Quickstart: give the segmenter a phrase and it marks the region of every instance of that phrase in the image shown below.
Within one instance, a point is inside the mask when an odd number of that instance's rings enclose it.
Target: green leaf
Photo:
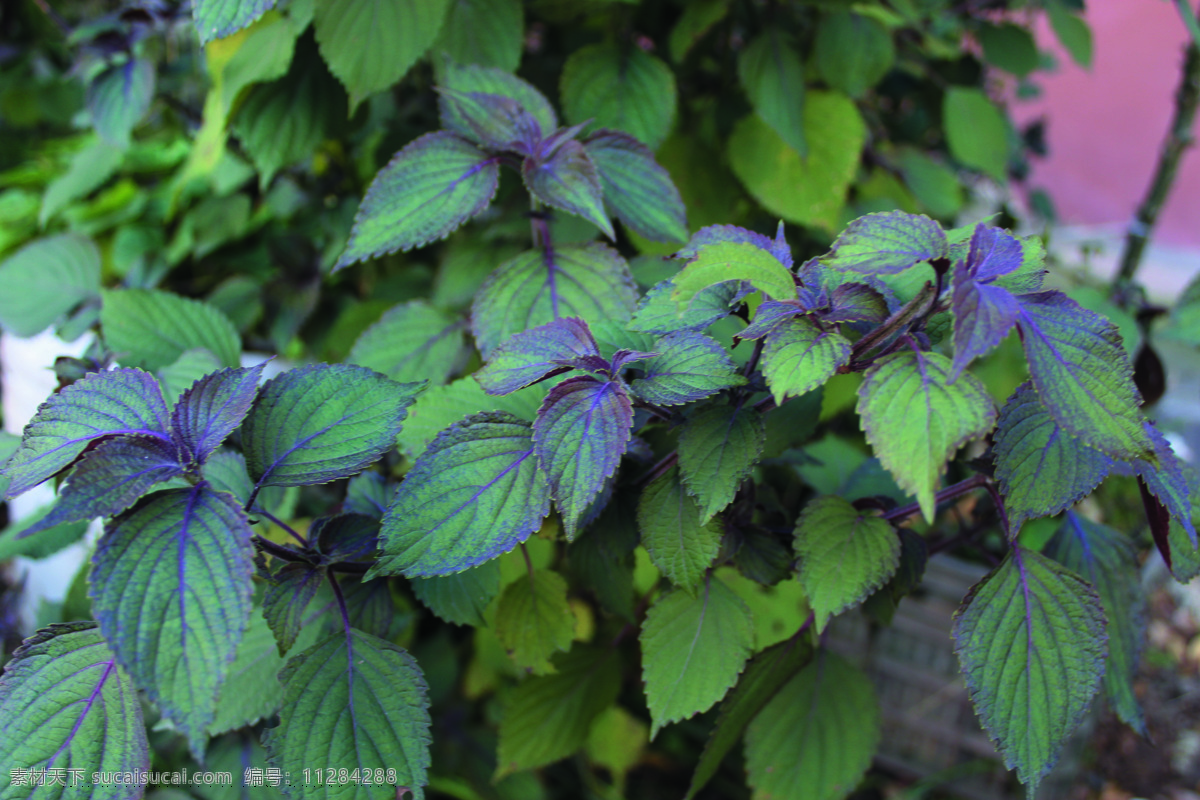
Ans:
[[[234,367],[239,365],[241,342],[236,329],[226,316],[212,306],[165,291],[137,289],[104,290],[100,320],[105,342],[123,365],[155,370],[171,365],[186,351],[196,348],[207,349],[219,358],[223,366]]]
[[[889,522],[877,516],[862,513],[846,500],[832,495],[817,498],[808,504],[795,525],[795,547],[799,562],[798,577],[812,606],[817,631],[821,632],[832,617],[858,604],[888,581],[899,565],[901,545],[899,537]]]
[[[1102,601],[1083,580],[1047,558],[1014,545],[1000,566],[974,586],[955,615],[954,632],[957,653],[967,681],[968,690],[986,732],[1033,797],[1040,781],[1051,769],[1068,737],[1082,720],[1096,692],[1104,669],[1106,628]]]
[[[879,705],[870,681],[860,670],[831,651],[823,650],[782,688],[749,725],[745,738],[746,769],[755,800],[782,798],[789,800],[827,800],[848,796],[858,784],[869,767],[881,737]]]
[[[646,697],[652,720],[652,740],[666,724],[688,718],[709,708],[719,701],[736,681],[750,655],[753,642],[753,625],[750,610],[742,600],[721,581],[709,578],[696,596],[677,590],[661,596],[647,612],[640,636]]]
[[[53,395],[43,404],[25,429],[20,447],[4,467],[4,474],[10,481],[6,496],[15,497],[66,468],[94,442],[112,436],[130,434],[156,437],[164,442],[169,441],[167,409],[156,381],[150,375],[135,369],[117,369],[91,374]]]
[[[759,459],[765,443],[764,417],[745,404],[735,407],[723,403],[710,405],[697,411],[687,419],[680,434],[678,448],[680,473],[688,492],[698,499],[701,520],[706,523],[733,500],[737,490]]]
[[[412,407],[397,440],[398,445],[407,457],[415,461],[439,434],[451,425],[470,415],[486,411],[503,411],[531,423],[545,398],[545,385],[535,385],[507,395],[489,396],[472,376],[453,381],[445,386],[434,386],[421,393]]]
[[[940,225],[927,216],[896,211],[864,215],[851,222],[835,241],[829,254],[821,258],[821,264],[837,271],[865,274],[892,274],[902,272],[920,263],[947,256],[947,238]]]
[[[1057,514],[1091,493],[1107,475],[1113,464],[1109,458],[1064,430],[1043,406],[1031,384],[1025,382],[1010,398],[1000,413],[994,444],[996,476],[1013,531],[1017,531],[1025,520]]]
[[[738,70],[740,81],[756,113],[794,150],[802,157],[807,155],[807,143],[805,139],[803,113],[805,89],[803,64],[793,38],[777,27],[770,27],[746,47],[738,57]]]
[[[220,359],[209,350],[201,347],[184,351],[174,362],[156,371],[159,382],[168,403],[173,406],[185,392],[197,381],[210,374],[221,370],[224,366]]]
[[[782,405],[787,397],[798,397],[822,385],[850,360],[851,345],[848,339],[835,331],[824,331],[810,316],[792,318],[776,328],[767,336],[762,359],[762,373],[778,405]]]
[[[710,396],[730,387],[744,385],[747,379],[736,371],[736,366],[723,346],[712,338],[696,332],[681,331],[666,335],[656,341],[651,352],[656,354],[644,360],[644,376],[633,381],[631,387],[635,394],[652,403],[667,406],[681,405]]]
[[[289,370],[267,382],[260,391],[255,404],[242,426],[242,441],[250,474],[257,477],[255,490],[265,486],[295,486],[325,483],[359,473],[393,447],[407,410],[423,385],[414,383],[399,384],[364,367],[320,364]]]
[[[1006,23],[1000,25],[984,24],[978,34],[985,61],[994,66],[1022,78],[1037,69],[1039,62],[1039,55],[1036,44],[1030,31],[1016,24]]]
[[[610,239],[615,239],[615,234],[603,204],[603,190],[596,166],[581,143],[574,140],[568,140],[555,149],[548,157],[526,157],[522,167],[522,177],[526,187],[535,198],[551,206],[581,217],[596,225]]]
[[[430,747],[427,686],[417,663],[399,646],[356,629],[347,628],[291,659],[278,677],[284,688],[279,725],[262,734],[271,765],[297,777],[320,762],[322,769],[395,769],[398,786],[407,788],[416,800],[423,798]],[[395,785],[335,783],[306,786],[303,797],[315,800],[394,798],[398,793]]]
[[[555,660],[555,674],[529,678],[522,682],[509,696],[500,725],[496,778],[516,771],[540,767],[571,755],[585,743],[593,720],[616,700],[621,684],[621,671],[614,659],[617,652],[614,648],[577,647]]]
[[[457,62],[497,68],[510,72],[519,66],[524,43],[524,23],[522,3],[518,0],[450,0],[448,13],[440,35],[433,49],[445,52]]]
[[[690,800],[715,776],[722,761],[737,744],[747,726],[777,694],[781,688],[814,657],[813,647],[801,637],[793,637],[770,647],[755,655],[747,664],[744,672],[737,684],[722,702],[716,724],[709,736],[690,784],[685,800]]]
[[[880,21],[871,17],[844,11],[835,11],[822,19],[817,31],[815,46],[815,61],[822,79],[831,87],[842,90],[854,98],[859,98],[885,76],[895,62],[895,48],[890,32]]]
[[[1070,11],[1065,4],[1053,1],[1045,5],[1051,26],[1060,42],[1078,65],[1086,69],[1091,69],[1093,57],[1093,44],[1091,28],[1082,17]]]
[[[280,709],[284,689],[277,678],[286,663],[278,648],[276,638],[262,614],[252,612],[247,626],[220,692],[213,720],[208,729],[209,736],[214,736],[253,724],[274,714]],[[296,643],[300,651],[314,645],[321,627],[316,624],[309,624],[302,629]]]
[[[445,237],[489,205],[498,187],[499,161],[466,140],[448,132],[435,132],[423,136],[409,143],[375,176],[357,213],[349,241],[337,264],[337,269],[369,258],[422,246]]]
[[[369,95],[388,88],[397,83],[436,40],[445,18],[449,0],[315,0],[313,24],[322,57],[350,94],[350,113]]]
[[[857,410],[862,419],[866,436],[876,455],[902,488],[916,497],[927,521],[932,522],[936,511],[935,490],[948,460],[966,441],[989,434],[995,422],[996,412],[992,399],[981,382],[972,375],[963,373],[952,385],[949,381],[952,367],[949,359],[937,353],[906,351],[882,359],[869,369],[859,390]]]
[[[79,303],[100,294],[101,256],[92,240],[78,234],[67,233],[32,241],[0,263],[0,282],[6,288],[0,294],[0,326],[20,337],[33,336],[48,328]]]
[[[39,793],[33,783],[17,783],[17,767],[27,770],[79,769],[83,783],[72,789],[57,792],[47,784],[46,796],[84,796],[97,800],[119,800],[141,795],[131,787],[112,783],[92,785],[92,772],[138,772],[150,769],[150,760],[140,696],[126,672],[120,667],[93,622],[52,624],[21,643],[0,676],[0,717],[6,721],[0,729],[0,762],[6,766],[0,774],[0,794],[6,798],[32,797]]]
[[[90,596],[102,633],[136,683],[187,738],[192,752],[200,758],[216,706],[218,693],[241,640],[251,609],[253,561],[252,532],[244,513],[231,495],[212,491],[203,483],[190,488],[162,491],[145,498],[132,511],[108,524],[94,554]]]
[[[1107,620],[1108,658],[1103,679],[1107,697],[1117,716],[1145,737],[1147,733],[1144,717],[1134,689],[1145,626],[1145,600],[1142,593],[1136,548],[1129,537],[1109,527],[1095,523],[1069,510],[1044,553],[1087,580],[1098,593]]]
[[[448,428],[433,442],[408,473],[385,516],[380,539],[381,555],[370,575],[403,573],[410,578],[452,574],[476,566],[511,550],[535,532],[549,511],[550,490],[546,477],[538,467],[529,423],[501,411],[472,415]]]
[[[275,5],[276,0],[196,0],[193,6],[194,19],[201,44],[206,44],[210,41],[228,36],[250,25]]]
[[[1018,324],[1032,381],[1042,402],[1061,427],[1109,456],[1121,459],[1153,458],[1153,445],[1143,425],[1139,394],[1132,380],[1132,366],[1121,344],[1118,329],[1101,316],[1086,310],[1058,291],[1019,295],[1020,313]]]
[[[615,129],[629,134],[656,151],[670,131],[674,119],[677,99],[675,80],[670,68],[659,59],[634,46],[623,47],[613,44],[595,44],[576,49],[563,66],[560,89],[565,116],[572,125],[591,121],[595,126]]]
[[[496,634],[518,667],[536,674],[543,674],[555,671],[550,660],[555,652],[569,649],[574,636],[575,618],[567,599],[567,583],[559,573],[548,570],[535,570],[508,585],[501,594],[496,613],[495,628]]]
[[[672,61],[678,64],[682,62],[695,44],[700,40],[719,22],[728,14],[731,0],[697,0],[686,5],[671,31],[668,46]]]
[[[494,559],[467,570],[451,575],[413,579],[410,584],[416,597],[438,617],[455,625],[468,625],[479,627],[485,624],[484,611],[500,591],[500,577],[499,562]]]
[[[966,167],[980,170],[999,182],[1005,183],[1009,152],[1009,123],[1004,115],[980,89],[952,87],[945,94],[942,111],[946,138],[952,156]]]
[[[777,300],[795,300],[797,289],[792,274],[776,257],[755,244],[739,242],[723,242],[702,247],[697,257],[688,263],[681,272],[672,279],[674,287],[673,297],[678,303],[681,312],[687,309],[693,299],[705,289],[727,281],[749,281],[757,289]]]
[[[54,554],[82,539],[88,528],[88,522],[67,523],[40,532],[35,536],[23,536],[24,531],[33,526],[55,507],[51,505],[40,509],[16,523],[11,524],[0,533],[0,562],[4,562],[16,557],[21,556],[32,559],[42,559]]]
[[[548,135],[558,128],[558,120],[553,108],[544,95],[528,82],[501,69],[472,65],[459,65],[452,62],[445,64],[440,82],[441,87],[464,93],[496,94],[514,100],[537,120],[543,134]],[[443,126],[466,136],[471,129],[462,118],[456,115],[454,106],[439,102],[439,111]]]
[[[926,210],[935,217],[944,218],[951,217],[963,207],[963,189],[954,170],[920,150],[913,148],[903,148],[896,153],[895,160],[907,187]]]
[[[720,546],[723,529],[718,520],[702,521],[701,505],[684,489],[677,467],[671,469],[643,489],[637,512],[637,521],[643,543],[653,562],[674,584],[689,591],[694,591],[717,556]]]
[[[803,115],[808,156],[804,159],[757,115],[749,115],[736,123],[728,144],[728,156],[733,172],[751,194],[768,211],[790,222],[832,232],[839,223],[847,192],[857,170],[867,131],[859,111],[849,98],[837,92],[811,91],[806,94]]]
[[[122,63],[110,66],[94,78],[88,86],[86,102],[97,134],[108,143],[123,150],[129,147],[132,131],[145,115],[149,108],[154,94],[156,72],[154,63],[146,59],[130,57]]]
[[[68,170],[49,184],[44,192],[38,217],[38,224],[42,227],[60,211],[72,203],[85,197],[104,184],[115,174],[123,159],[123,150],[95,137],[88,146],[78,151],[72,158]]]
[[[346,94],[317,55],[308,38],[302,40],[285,76],[274,82],[253,87],[239,107],[233,121],[233,129],[260,174],[260,185],[266,186],[280,169],[312,159],[319,145],[347,116]]]
[[[609,131],[599,131],[584,142],[588,155],[595,165],[603,187],[604,201],[625,225],[639,235],[655,241],[668,242],[684,242],[688,236],[686,209],[678,191],[666,170],[657,163],[651,150],[631,136]]]
[[[486,359],[494,348],[516,334],[563,317],[577,317],[589,323],[608,321],[625,322],[630,318],[637,303],[638,294],[627,263],[614,249],[596,242],[540,248],[525,252],[501,265],[484,283],[475,298],[471,315],[473,333],[480,349]]]
[[[464,323],[431,307],[422,299],[393,307],[357,339],[347,360],[386,375],[393,380],[402,382],[428,379],[435,385],[444,384],[458,365],[460,354],[464,346]]]
[[[263,604],[262,615],[277,644],[278,653],[281,658],[295,645],[301,630],[305,610],[325,581],[326,571],[301,562],[288,562],[274,571],[271,577],[272,583],[267,586],[263,594]],[[316,642],[307,642],[308,646]]]

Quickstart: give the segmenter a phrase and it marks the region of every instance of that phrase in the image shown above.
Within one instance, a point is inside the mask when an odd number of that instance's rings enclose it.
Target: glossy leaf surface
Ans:
[[[796,289],[792,274],[777,258],[755,245],[741,242],[723,242],[702,247],[698,254],[672,281],[675,287],[673,297],[679,304],[681,311],[687,308],[698,293],[714,285],[728,281],[746,281],[774,299],[785,300],[795,298]]]
[[[522,178],[532,194],[545,203],[581,217],[595,224],[610,239],[615,239],[615,234],[604,207],[603,189],[598,171],[582,144],[569,139],[544,158],[527,158],[522,167]]]

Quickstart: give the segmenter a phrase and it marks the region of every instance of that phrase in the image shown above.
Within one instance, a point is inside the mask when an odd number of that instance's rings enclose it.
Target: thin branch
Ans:
[[[1200,45],[1191,40],[1187,47],[1179,86],[1176,91],[1173,117],[1161,150],[1154,175],[1146,195],[1129,226],[1119,268],[1113,282],[1114,289],[1132,280],[1138,269],[1146,247],[1163,205],[1175,181],[1183,152],[1194,142],[1193,127],[1200,99]],[[1180,8],[1188,8],[1182,0],[1176,0]],[[1190,19],[1195,22],[1194,14]]]
[[[285,531],[298,541],[302,546],[306,547],[310,546],[308,540],[284,522],[269,512],[259,507],[255,507],[250,513],[267,518],[271,522]]]
[[[907,325],[923,313],[927,302],[937,302],[936,290],[933,282],[927,282],[918,294],[877,328],[865,335],[854,344],[851,353],[851,367],[855,366],[862,356],[894,335],[905,329]]]
[[[343,621],[345,634],[348,641],[351,636],[351,624],[347,606],[343,592],[333,572],[327,572],[327,578],[335,595]]]
[[[644,475],[637,481],[638,485],[646,485],[664,474],[678,462],[678,451],[673,451],[657,463]]]
[[[979,488],[987,488],[991,486],[991,481],[987,476],[980,474],[951,485],[937,492],[935,496],[935,503],[939,505],[967,494]],[[894,522],[902,521],[921,512],[920,504],[913,503],[908,505],[896,508],[882,515],[883,519]]]

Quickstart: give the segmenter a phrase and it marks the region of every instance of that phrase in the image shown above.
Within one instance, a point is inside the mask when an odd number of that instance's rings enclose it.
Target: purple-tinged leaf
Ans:
[[[1191,517],[1191,497],[1187,480],[1181,463],[1166,439],[1151,422],[1144,422],[1146,432],[1153,444],[1156,463],[1142,459],[1134,460],[1131,465],[1135,473],[1168,512],[1172,521],[1183,528],[1194,550],[1198,546],[1197,533]]]
[[[865,323],[875,325],[882,323],[888,316],[889,308],[886,296],[877,289],[864,283],[845,283],[835,287],[830,294],[830,309],[821,315],[824,321],[832,323]]]
[[[309,528],[309,537],[329,562],[358,561],[369,557],[377,550],[380,528],[380,521],[372,516],[350,513],[316,519]]]
[[[361,334],[355,342],[346,361],[377,371],[399,382],[427,380],[433,385],[443,385],[460,365],[464,342],[464,323],[462,319],[434,308],[422,299],[395,306]]]
[[[590,123],[582,123],[574,126],[561,128],[546,136],[540,143],[538,147],[538,155],[543,158],[548,158],[567,142],[575,139]]]
[[[659,339],[655,347],[658,354],[645,363],[645,376],[634,381],[631,388],[640,397],[649,402],[667,406],[683,404],[704,398],[730,387],[745,384],[746,379],[736,372],[736,366],[722,345],[707,335],[693,332],[671,333]]]
[[[289,370],[265,383],[242,429],[242,440],[250,475],[257,476],[255,491],[265,486],[297,486],[324,483],[358,474],[392,448],[407,411],[424,384],[395,382],[378,373],[359,366],[317,364]]]
[[[851,222],[835,241],[829,254],[821,258],[821,263],[828,268],[865,274],[891,274],[900,272],[924,261],[945,257],[947,252],[946,236],[939,224],[927,216],[894,211],[866,215]]]
[[[87,88],[86,104],[91,115],[94,128],[101,138],[111,145],[122,149],[129,148],[132,132],[148,111],[154,95],[156,72],[155,63],[149,59],[131,57],[123,63],[110,66],[93,78]]]
[[[1132,368],[1116,328],[1102,317],[1083,308],[1060,292],[1048,291],[1018,297],[1020,312],[1018,323],[1032,379],[1041,400],[1062,427],[1113,458],[1132,459],[1153,457],[1153,444],[1143,426],[1138,393],[1132,381]]]
[[[325,579],[325,568],[299,562],[288,562],[272,575],[274,583],[267,586],[263,598],[263,615],[275,638],[279,655],[284,656],[294,645],[303,625],[305,610]]]
[[[533,116],[544,134],[558,129],[558,121],[550,102],[535,88],[524,80],[499,68],[474,65],[462,65],[450,62],[445,65],[442,82],[442,86],[459,92],[501,95],[512,99]],[[466,136],[470,135],[471,130],[467,123],[457,115],[454,108],[444,103],[439,103],[440,120],[443,127]]]
[[[640,351],[624,349],[620,349],[615,352],[609,366],[609,375],[616,375],[630,364],[651,359],[661,354],[657,351]]]
[[[215,492],[202,483],[187,489],[168,490],[146,497],[132,511],[107,525],[93,558],[90,595],[102,634],[135,682],[187,738],[196,758],[202,757],[208,725],[213,719],[218,693],[243,634],[251,609],[253,562],[252,532],[244,513],[231,495]]]
[[[396,487],[390,484],[380,473],[373,471],[366,471],[350,479],[347,488],[347,494],[343,506],[347,512],[368,516],[381,520],[395,493]]]
[[[687,237],[686,209],[679,193],[666,170],[657,163],[651,150],[628,134],[601,129],[592,134],[583,144],[598,172],[603,187],[604,201],[626,226],[647,239],[666,242],[683,242]]]
[[[792,273],[776,257],[752,244],[742,243],[720,243],[706,246],[672,280],[675,287],[673,295],[681,310],[686,309],[696,295],[714,285],[731,281],[748,283],[771,298],[777,300],[789,300],[797,298],[797,289]]]
[[[0,781],[5,797],[86,797],[90,800],[135,800],[143,795],[145,787],[137,783],[91,783],[92,773],[140,774],[149,769],[150,759],[140,695],[91,621],[53,624],[22,642],[0,675],[0,760],[4,767]],[[58,792],[52,781],[42,780],[39,785],[17,783],[18,766],[39,777],[62,773],[65,786],[70,786],[69,768],[83,773],[85,783]]]
[[[167,408],[158,384],[151,375],[136,369],[123,368],[90,375],[55,394],[42,404],[24,431],[21,446],[4,467],[4,475],[10,479],[6,497],[14,497],[41,483],[70,465],[93,442],[108,437],[127,434],[151,436],[169,442]]]
[[[771,254],[790,271],[793,265],[793,259],[790,249],[782,236],[782,226],[777,231],[777,238],[773,240],[768,236],[733,225],[711,225],[698,230],[683,248],[675,254],[676,258],[690,260],[696,258],[702,248],[709,245],[725,243],[740,243],[751,244]]]
[[[975,359],[984,356],[1001,343],[1016,323],[1020,314],[1020,307],[1016,299],[1008,290],[970,278],[968,264],[960,263],[954,270],[952,300],[954,357],[952,375],[952,382]]]
[[[439,107],[448,107],[443,113],[454,117],[461,125],[460,132],[486,149],[495,150],[514,150],[526,155],[533,153],[542,137],[542,131],[536,118],[524,109],[517,100],[501,95],[478,92],[463,92],[448,88],[436,87],[439,94]]]
[[[185,473],[174,444],[153,437],[137,436],[125,436],[104,441],[81,458],[60,490],[57,502],[46,516],[23,531],[20,536],[28,536],[64,523],[114,516],[130,506],[154,485]]]
[[[549,205],[579,216],[595,224],[611,240],[615,240],[615,232],[604,208],[603,189],[598,171],[582,144],[574,140],[568,140],[546,157],[527,157],[522,164],[522,177],[527,188],[536,198]]]
[[[382,523],[379,561],[366,577],[404,573],[409,578],[448,575],[482,564],[513,549],[536,531],[549,511],[550,487],[535,458],[530,423],[503,412],[475,414],[447,428],[432,442],[405,477]]]
[[[672,297],[674,285],[669,279],[653,286],[642,300],[635,315],[629,324],[629,330],[660,335],[682,331],[701,331],[729,314],[739,287],[733,282],[719,284],[699,292],[683,313],[679,311],[678,304]]]
[[[787,397],[800,396],[820,386],[851,360],[851,342],[837,331],[822,329],[810,316],[792,318],[774,329],[767,337],[762,356],[762,373],[778,404],[782,404]]]
[[[608,362],[600,356],[599,348],[586,323],[576,318],[563,318],[517,334],[491,352],[488,364],[475,374],[476,379],[488,394],[495,395],[509,394],[538,381],[554,370],[579,366],[589,356],[596,358],[602,370],[608,367]]]
[[[622,323],[628,320],[637,304],[638,296],[632,276],[624,259],[614,250],[597,242],[586,244],[534,249],[521,254],[500,266],[485,282],[476,295],[472,311],[472,330],[481,352],[487,359],[493,349],[513,335],[562,317],[578,317],[589,323],[611,321]]]
[[[369,258],[421,246],[445,237],[489,205],[498,187],[500,158],[485,153],[472,143],[452,133],[436,132],[421,136],[403,148],[374,178],[357,213],[349,241],[337,264],[338,269]]]
[[[812,310],[807,308],[798,301],[777,301],[769,300],[762,303],[758,308],[753,319],[748,326],[736,334],[736,338],[747,340],[754,340],[761,339],[785,322],[799,315],[808,313]]]
[[[986,732],[1033,797],[1038,784],[1055,763],[1064,743],[1082,720],[1096,692],[1105,666],[1106,627],[1103,606],[1095,591],[1078,576],[1048,558],[1014,545],[1001,565],[973,587],[955,616],[953,635],[970,696]]]
[[[266,362],[253,367],[225,369],[201,378],[183,393],[172,411],[171,420],[172,435],[180,448],[182,458],[200,465],[238,428],[249,411],[257,394],[258,382]]]
[[[1031,384],[1026,382],[1017,389],[1000,412],[994,443],[996,474],[1009,518],[1012,536],[1016,535],[1025,520],[1054,515],[1068,508],[1094,490],[1109,472],[1114,463],[1107,456],[1065,431],[1045,408]]]
[[[629,441],[633,416],[631,403],[622,384],[616,381],[601,382],[588,377],[570,378],[555,386],[547,396],[534,425],[534,443],[539,465],[549,479],[552,495],[562,518],[567,536],[573,539],[584,513],[616,469]]]
[[[979,380],[967,374],[951,385],[949,381],[951,366],[949,359],[937,353],[906,350],[883,358],[869,369],[859,390],[858,410],[868,441],[882,464],[895,478],[901,488],[916,496],[926,520],[932,522],[936,509],[935,490],[947,462],[962,445],[991,431],[996,419],[996,409],[988,392]]]
[[[987,282],[1016,271],[1023,264],[1024,252],[1021,241],[1004,230],[978,223],[971,238],[969,250],[965,265],[966,275],[976,281]]]

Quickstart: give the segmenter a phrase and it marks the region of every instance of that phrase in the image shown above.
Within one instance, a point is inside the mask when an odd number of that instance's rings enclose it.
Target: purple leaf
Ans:
[[[531,114],[515,99],[501,95],[481,92],[465,92],[442,87],[435,87],[439,94],[439,107],[447,106],[442,112],[442,116],[451,115],[460,125],[465,135],[484,147],[493,150],[514,150],[525,155],[533,153],[542,137],[542,131],[536,118]]]
[[[676,259],[695,259],[702,248],[709,245],[724,243],[745,243],[754,245],[771,254],[790,270],[794,263],[790,250],[782,236],[782,228],[779,229],[777,238],[773,240],[766,236],[735,225],[711,225],[701,229],[692,236],[687,245],[675,254]]]
[[[19,534],[21,538],[64,523],[114,516],[129,507],[153,485],[184,473],[179,454],[173,444],[155,438],[142,436],[125,436],[102,442],[80,460],[60,490],[57,502],[48,514]]]
[[[382,518],[396,491],[396,486],[390,485],[381,473],[373,471],[366,471],[350,479],[347,488],[347,495],[342,507],[349,513],[369,516],[378,519]]]
[[[11,480],[6,497],[14,497],[41,483],[70,465],[92,442],[108,437],[126,434],[151,436],[169,442],[167,408],[158,384],[151,375],[138,369],[123,368],[90,375],[49,398],[25,428],[21,446],[5,466],[4,473]]]
[[[582,518],[617,467],[629,441],[633,415],[630,401],[622,384],[616,381],[601,382],[588,377],[567,379],[553,388],[542,405],[534,426],[534,447],[540,466],[549,478],[552,495],[563,519],[566,534],[570,539],[575,536]]]
[[[1191,518],[1191,498],[1187,479],[1184,474],[1183,467],[1169,443],[1151,422],[1143,423],[1147,434],[1153,443],[1156,463],[1142,459],[1132,460],[1131,465],[1136,475],[1144,482],[1146,487],[1166,510],[1173,521],[1180,525],[1187,534],[1193,548],[1197,547],[1197,533]]]
[[[830,310],[820,315],[824,321],[832,323],[857,323],[880,324],[887,318],[889,311],[887,299],[880,291],[864,283],[847,283],[836,286],[830,294]]]
[[[639,351],[624,349],[619,349],[614,354],[609,369],[610,375],[616,375],[629,364],[653,358],[659,355],[658,351],[650,352]]]
[[[380,526],[378,519],[362,514],[349,513],[330,517],[319,518],[313,522],[309,530],[309,537],[316,545],[318,550],[327,557],[329,562],[353,561],[365,559],[373,554],[377,548]]]
[[[965,264],[966,272],[969,277],[981,282],[987,282],[1016,270],[1020,267],[1024,258],[1024,250],[1020,241],[1015,237],[1001,229],[979,223],[971,237],[969,251]]]
[[[656,241],[678,242],[687,239],[686,210],[679,193],[666,170],[657,163],[651,150],[633,137],[626,134],[607,130],[600,130],[591,135],[583,144],[596,167],[602,183],[605,202],[625,225],[643,237]]]
[[[983,356],[999,345],[1015,325],[1020,314],[1020,307],[1016,299],[1008,290],[971,278],[969,262],[959,264],[954,271],[952,300],[954,357],[951,381],[956,380],[960,373],[975,359]]]
[[[753,321],[745,328],[737,334],[736,338],[747,340],[756,340],[765,336],[785,321],[811,311],[796,301],[779,301],[769,300],[763,302],[756,311]]]
[[[851,222],[835,241],[830,253],[821,259],[822,264],[833,269],[864,274],[889,274],[901,272],[921,262],[944,257],[947,251],[946,236],[939,224],[927,216],[895,211],[865,215]]]
[[[474,375],[487,394],[498,395],[507,394],[534,383],[556,369],[574,367],[579,359],[589,356],[600,357],[599,348],[586,323],[576,318],[563,318],[517,334],[491,352],[489,363]]]
[[[172,412],[171,423],[173,437],[181,449],[183,458],[201,465],[241,423],[251,407],[257,393],[258,383],[266,362],[253,367],[224,369],[201,378],[183,393]]]
[[[645,366],[645,377],[633,381],[632,388],[636,394],[649,402],[661,405],[679,405],[704,398],[730,387],[745,384],[745,378],[736,372],[735,365],[722,345],[707,335],[693,332],[678,332],[662,337],[655,343],[658,355],[648,360]]]
[[[526,186],[536,198],[547,204],[584,218],[596,225],[611,240],[615,240],[615,233],[604,207],[602,186],[596,166],[580,142],[569,139],[545,158],[527,157],[522,164],[522,176]]]
[[[1042,403],[1032,385],[1026,382],[1015,391],[1001,411],[994,439],[996,475],[1009,517],[1012,535],[1016,535],[1024,520],[1059,513],[1093,491],[1109,472],[1113,464],[1111,459],[1061,428]]]
[[[1083,308],[1060,292],[1049,291],[1019,296],[1020,316],[1018,323],[1031,376],[1042,402],[1063,428],[1115,459],[1132,459],[1152,457],[1153,444],[1143,427],[1139,395],[1132,381],[1132,368],[1116,327],[1100,316]]]

